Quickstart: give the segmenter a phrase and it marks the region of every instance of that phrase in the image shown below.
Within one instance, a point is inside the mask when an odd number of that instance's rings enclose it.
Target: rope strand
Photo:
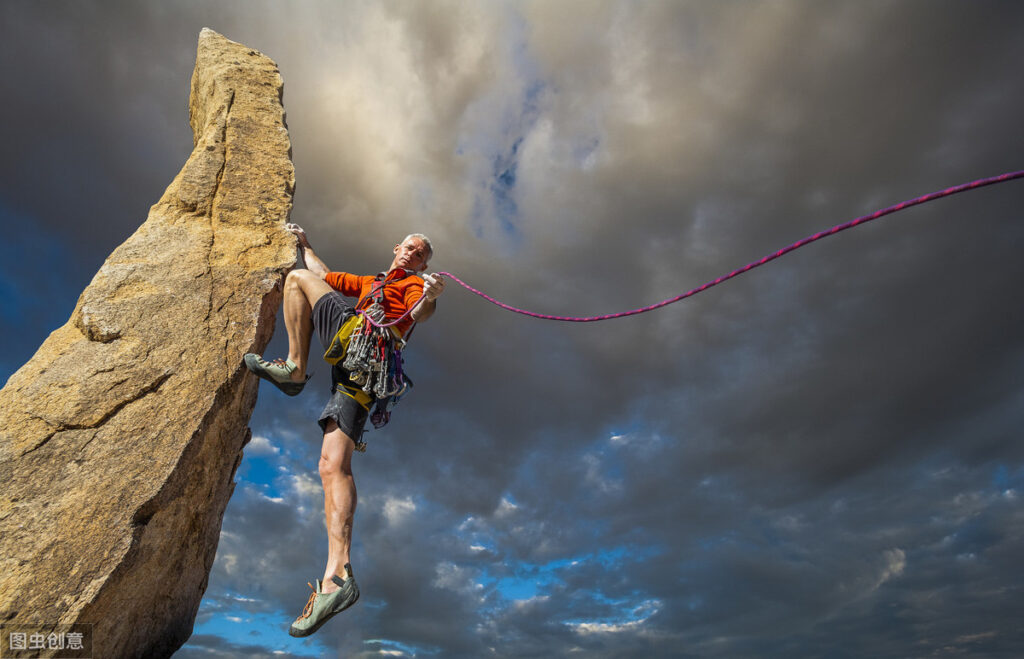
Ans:
[[[452,273],[443,271],[438,274],[452,279],[469,291],[505,310],[539,319],[569,322],[593,322],[625,317],[652,311],[685,299],[770,262],[788,253],[814,242],[907,208],[963,192],[1024,177],[1024,169],[974,181],[931,193],[893,205],[814,234],[684,293],[647,306],[626,311],[595,316],[581,317],[562,316],[538,313],[514,307],[498,300],[467,284]],[[379,324],[368,318],[369,322],[380,327],[388,327],[404,320],[426,299],[421,297],[415,305],[394,321]]]

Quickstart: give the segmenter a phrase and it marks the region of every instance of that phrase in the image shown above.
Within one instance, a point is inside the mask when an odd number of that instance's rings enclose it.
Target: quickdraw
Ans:
[[[405,341],[388,328],[381,328],[371,323],[364,323],[352,332],[344,359],[341,363],[342,368],[349,372],[349,379],[353,384],[362,385],[362,392],[375,396],[378,400],[403,395],[408,387],[408,382],[402,369],[402,350],[405,345]],[[384,310],[379,304],[374,303],[360,312],[372,320],[380,322],[384,319]]]

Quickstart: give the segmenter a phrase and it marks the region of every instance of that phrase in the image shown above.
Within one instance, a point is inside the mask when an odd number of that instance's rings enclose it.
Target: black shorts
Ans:
[[[368,411],[352,397],[346,393],[337,383],[348,381],[349,372],[337,365],[332,367],[332,382],[331,397],[321,414],[318,423],[325,434],[329,420],[334,420],[338,427],[356,443],[360,443],[366,421],[368,417]],[[356,313],[338,291],[331,291],[320,298],[314,305],[311,316],[314,330],[325,352],[344,322]]]

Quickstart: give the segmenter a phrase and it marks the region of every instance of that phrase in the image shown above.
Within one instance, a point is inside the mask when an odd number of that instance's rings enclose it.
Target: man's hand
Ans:
[[[297,237],[299,245],[304,248],[311,248],[311,246],[304,230],[299,225],[292,223],[285,224],[285,229],[293,234]]]
[[[440,275],[436,274],[423,274],[424,283],[423,294],[426,299],[431,302],[435,301],[441,294],[444,290],[445,286],[444,278]]]
[[[411,314],[411,318],[416,322],[423,322],[432,316],[436,309],[436,299],[443,292],[445,285],[444,278],[437,274],[423,274],[422,277],[424,281],[423,294],[424,303],[415,305]]]
[[[300,254],[305,264],[306,268],[318,276],[322,279],[331,271],[326,265],[313,251],[305,232],[299,225],[292,223],[285,224],[285,229],[295,235],[300,249]]]

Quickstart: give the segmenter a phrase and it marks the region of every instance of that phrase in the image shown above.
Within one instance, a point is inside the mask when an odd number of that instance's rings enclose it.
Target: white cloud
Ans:
[[[895,548],[883,551],[884,565],[880,580],[880,584],[900,575],[903,573],[906,567],[906,555],[903,549]]]
[[[518,611],[523,612],[545,603],[552,598],[548,595],[537,595],[529,598],[514,600],[513,603],[514,608]]]
[[[839,584],[839,591],[845,594],[845,599],[849,602],[857,601],[876,592],[887,582],[903,574],[907,564],[904,550],[896,548],[881,551],[880,562],[865,568],[852,578]]]
[[[319,503],[322,503],[323,495],[323,487],[321,483],[306,474],[293,474],[290,478],[290,482],[292,494],[299,500],[300,505],[311,504],[315,506]]]
[[[267,457],[280,455],[281,449],[275,445],[265,436],[258,435],[253,437],[245,449],[245,453],[250,456]]]
[[[631,619],[612,622],[584,622],[566,623],[576,633],[583,635],[600,634],[617,634],[625,632],[631,632],[640,630],[650,617],[660,610],[662,603],[658,600],[645,600],[633,610]]]
[[[389,525],[394,526],[403,523],[415,512],[417,508],[410,496],[403,499],[399,499],[389,496],[385,501],[383,508],[383,513]]]
[[[436,564],[435,569],[435,577],[431,583],[434,587],[453,591],[459,593],[475,593],[482,590],[482,586],[475,581],[475,571],[457,565],[451,562],[446,561]]]
[[[226,573],[233,576],[236,574],[236,571],[239,564],[239,556],[236,554],[218,552],[216,559],[218,563],[220,563]]]
[[[497,518],[501,518],[506,517],[516,512],[519,508],[519,506],[506,497],[503,497],[493,515]]]
[[[578,633],[583,634],[618,633],[635,630],[643,624],[644,620],[637,620],[621,623],[574,623],[569,625]]]

